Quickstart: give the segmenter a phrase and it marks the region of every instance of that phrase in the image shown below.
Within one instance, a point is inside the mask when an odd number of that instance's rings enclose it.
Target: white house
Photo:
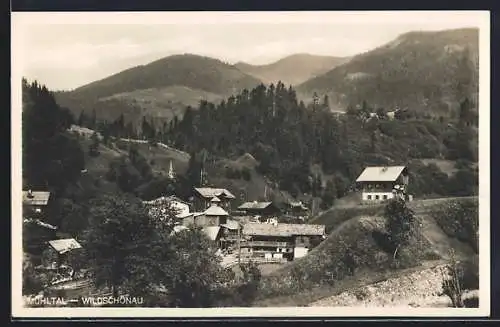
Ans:
[[[103,138],[102,134],[91,129],[81,126],[76,125],[72,124],[68,130],[70,133],[79,135],[88,139],[91,138],[94,133],[96,134],[99,140],[102,140]]]
[[[377,202],[387,200],[393,198],[395,194],[394,189],[401,189],[405,194],[408,183],[409,176],[408,175],[408,170],[406,166],[378,166],[374,167],[367,167],[359,176],[355,182],[362,187],[362,202]]]

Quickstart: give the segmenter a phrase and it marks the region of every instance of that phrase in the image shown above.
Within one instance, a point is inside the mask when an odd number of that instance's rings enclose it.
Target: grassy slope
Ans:
[[[408,270],[394,270],[388,268],[387,263],[390,256],[374,237],[374,232],[384,231],[384,219],[380,216],[383,208],[354,207],[341,209],[340,215],[338,209],[334,209],[314,219],[312,223],[323,223],[329,226],[330,234],[328,238],[305,257],[284,265],[278,270],[263,278],[260,296],[254,306],[304,306],[321,298],[338,294],[347,289],[373,283],[405,274]],[[421,219],[421,242],[416,250],[426,252],[428,256],[423,266],[412,268],[418,270],[441,262],[447,255],[449,249],[453,248],[459,257],[469,258],[475,254],[468,244],[460,241],[451,235],[446,235],[429,213],[436,209],[442,204],[451,201],[451,199],[415,200],[411,205],[415,211],[417,217]],[[360,264],[353,275],[338,279],[331,285],[321,285],[313,283],[301,290],[287,287],[289,276],[299,270],[303,280],[309,280],[314,276],[324,275],[328,271],[332,271],[345,254],[346,247],[356,253]],[[366,211],[373,210],[371,214]]]
[[[236,207],[244,201],[251,201],[260,199],[264,194],[265,189],[267,184],[269,197],[279,200],[281,200],[285,197],[277,190],[273,189],[266,179],[254,169],[258,163],[246,154],[234,160],[226,159],[219,159],[214,162],[209,162],[207,169],[209,186],[226,188],[232,192],[237,198],[235,202]],[[188,168],[189,154],[167,149],[163,147],[137,143],[135,145],[140,153],[147,159],[155,173],[166,175],[171,160],[176,174],[184,174]],[[121,155],[127,155],[129,143],[125,141],[114,141],[108,146],[100,145],[100,155],[94,158],[86,156],[86,167],[91,175],[95,176],[101,180],[105,180],[104,175],[108,171],[109,163],[115,158]],[[231,179],[226,177],[226,167],[241,169],[246,168],[250,169],[251,178],[248,182],[242,178],[236,179]],[[82,139],[83,148],[87,151],[90,142]]]
[[[110,120],[116,119],[122,112],[127,120],[133,121],[145,115],[150,115],[157,118],[163,118],[167,120],[175,114],[182,115],[185,105],[195,105],[202,99],[210,101],[215,101],[239,91],[245,88],[250,89],[258,85],[261,81],[242,72],[233,66],[224,63],[219,60],[207,57],[187,54],[167,57],[144,65],[131,68],[98,81],[93,82],[69,92],[55,92],[55,98],[59,104],[70,109],[77,116],[82,110],[89,113],[95,108],[98,117]]]

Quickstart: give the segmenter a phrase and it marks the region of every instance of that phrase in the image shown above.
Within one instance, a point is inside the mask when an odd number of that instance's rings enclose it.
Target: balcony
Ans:
[[[265,247],[278,247],[283,248],[294,247],[294,244],[290,242],[267,241],[245,241],[241,240],[241,246],[244,247],[256,247],[260,246]]]

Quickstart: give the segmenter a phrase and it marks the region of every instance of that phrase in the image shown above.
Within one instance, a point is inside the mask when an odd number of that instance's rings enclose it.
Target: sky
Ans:
[[[13,51],[13,63],[19,65],[23,76],[31,80],[35,79],[53,90],[69,90],[138,65],[142,65],[173,54],[190,53],[215,57],[231,64],[241,61],[253,64],[267,64],[295,53],[306,53],[333,56],[350,56],[365,52],[389,42],[406,32],[420,30],[439,30],[468,27],[479,27],[485,16],[475,12],[291,12],[183,13],[12,13]]]

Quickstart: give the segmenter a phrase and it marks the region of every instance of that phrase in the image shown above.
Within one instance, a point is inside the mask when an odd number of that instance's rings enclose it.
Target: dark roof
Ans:
[[[216,205],[211,205],[210,207],[206,209],[203,213],[205,216],[228,216],[229,214],[222,208]]]
[[[195,191],[203,197],[212,199],[214,197],[225,197],[229,199],[235,199],[236,197],[230,192],[226,189],[220,188],[215,188],[206,187],[202,188],[195,188]]]

